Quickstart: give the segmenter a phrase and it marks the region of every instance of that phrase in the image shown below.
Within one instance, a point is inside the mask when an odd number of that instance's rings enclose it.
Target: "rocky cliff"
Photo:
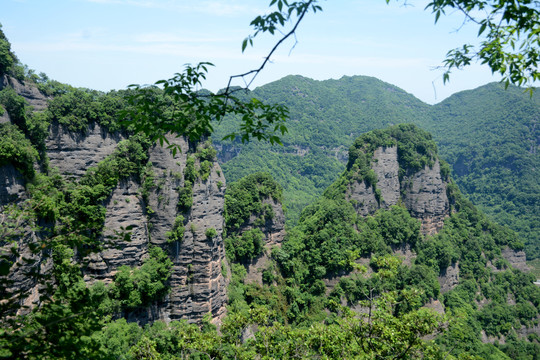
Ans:
[[[227,239],[225,240],[229,259],[235,262],[240,263],[245,266],[247,273],[244,281],[263,284],[263,272],[273,267],[273,263],[271,259],[271,252],[273,247],[280,247],[285,237],[285,217],[282,205],[282,187],[267,173],[261,172],[249,175],[232,184],[228,191],[225,202]]]
[[[439,160],[435,159],[433,165],[426,165],[419,170],[401,169],[406,175],[399,177],[400,165],[398,159],[398,146],[382,147],[376,148],[371,159],[371,168],[376,176],[376,181],[372,184],[364,180],[356,180],[349,184],[346,195],[347,199],[352,200],[358,213],[363,216],[370,215],[379,209],[386,209],[401,202],[413,216],[422,221],[422,232],[427,235],[433,234],[442,228],[445,219],[450,213],[450,208],[446,190],[447,184],[442,178]]]
[[[170,292],[166,298],[147,312],[136,315],[140,321],[149,321],[158,319],[198,321],[209,312],[215,320],[221,318],[225,312],[227,281],[221,271],[225,256],[222,234],[223,230],[223,209],[225,181],[217,162],[213,162],[206,180],[199,179],[193,184],[192,205],[187,211],[179,212],[179,191],[185,184],[182,174],[186,166],[188,157],[193,157],[197,150],[191,149],[186,139],[170,137],[170,142],[179,145],[182,151],[173,157],[171,151],[158,145],[152,146],[149,151],[149,171],[153,176],[153,182],[145,199],[142,195],[142,186],[137,179],[128,178],[121,181],[106,202],[106,213],[104,237],[114,239],[102,252],[93,255],[88,265],[86,278],[90,281],[96,279],[111,282],[119,266],[139,266],[147,256],[148,246],[155,245],[166,249],[174,265],[169,282]],[[51,164],[59,163],[61,171],[65,176],[73,176],[84,172],[85,167],[95,164],[111,153],[122,136],[108,133],[96,125],[85,136],[80,138],[53,126],[48,143],[54,142],[55,146],[51,148]],[[182,226],[186,229],[181,240],[170,242],[167,233],[173,229],[177,217],[182,214],[184,218]],[[131,230],[131,238],[129,242],[113,238],[114,232],[122,228]],[[215,229],[215,236],[206,236],[208,229]],[[200,167],[200,161],[196,159],[195,166]]]
[[[144,322],[160,319],[169,320],[186,319],[191,322],[198,322],[209,312],[216,321],[225,314],[227,280],[221,272],[226,259],[222,235],[224,224],[223,212],[224,206],[225,180],[214,154],[201,159],[200,152],[208,148],[208,144],[191,144],[183,138],[169,137],[170,142],[177,145],[182,151],[173,156],[170,150],[157,145],[151,146],[147,151],[146,177],[119,174],[120,179],[108,197],[98,205],[104,207],[105,216],[101,238],[104,250],[89,255],[83,262],[84,279],[90,283],[100,280],[110,284],[121,266],[139,267],[148,256],[149,246],[158,246],[166,251],[173,263],[172,273],[167,284],[171,289],[165,298],[152,304],[148,309],[127,315],[137,321]],[[120,142],[130,137],[124,131],[111,132],[97,122],[90,122],[84,131],[70,131],[67,126],[54,121],[49,126],[41,159],[41,164],[48,162],[48,169],[56,169],[67,184],[77,184],[91,168],[97,166],[116,151]],[[26,178],[13,166],[9,164],[0,167],[0,208],[19,203],[29,196],[26,189]],[[21,83],[11,78],[3,77],[0,87],[10,87],[25,100],[29,110],[42,111],[46,109],[47,98],[33,86]],[[19,288],[30,294],[38,289],[22,275],[29,267],[22,266],[16,271],[13,265],[11,278],[14,282],[13,288]],[[182,237],[171,240],[170,233],[177,227],[183,227]],[[189,182],[184,179],[188,162],[193,169],[194,175]],[[30,231],[21,242],[29,242],[34,234]],[[179,195],[186,187],[191,190],[181,200]],[[3,122],[12,121],[7,113],[1,117]],[[117,234],[128,232],[129,241]],[[184,206],[181,201],[188,202],[191,206]],[[40,166],[35,165],[36,172]]]
[[[247,274],[245,280],[247,282],[255,282],[259,284],[263,284],[262,272],[271,265],[271,251],[274,246],[280,246],[285,237],[285,218],[282,205],[280,201],[270,198],[264,198],[262,202],[271,206],[272,212],[274,215],[264,223],[264,225],[260,227],[264,235],[264,247],[261,254],[247,263]],[[257,228],[255,216],[251,216],[249,221],[243,230],[248,230],[253,228]]]

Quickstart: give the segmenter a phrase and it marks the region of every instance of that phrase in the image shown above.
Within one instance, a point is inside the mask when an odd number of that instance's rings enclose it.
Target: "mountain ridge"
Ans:
[[[283,137],[284,147],[261,144],[240,147],[238,143],[220,141],[228,126],[218,128],[213,138],[216,147],[228,150],[217,152],[229,181],[235,181],[253,171],[268,171],[284,186],[285,204],[289,210],[288,224],[296,223],[301,209],[336,178],[330,175],[342,170],[346,161],[346,150],[357,136],[366,131],[402,122],[414,123],[431,132],[439,145],[441,156],[449,162],[457,181],[474,203],[479,205],[492,217],[510,226],[526,239],[530,259],[540,256],[538,240],[540,232],[539,223],[534,214],[540,212],[537,199],[540,186],[536,173],[539,161],[536,152],[540,144],[540,133],[534,123],[540,104],[538,91],[531,97],[518,88],[511,86],[505,91],[502,84],[492,83],[453,95],[437,104],[429,105],[402,90],[391,93],[390,99],[386,87],[394,90],[395,86],[373,78],[359,76],[320,81],[293,75],[255,89],[251,94],[265,100],[289,105],[290,110],[289,133]],[[504,191],[499,192],[492,187],[478,186],[486,176],[495,178],[501,184],[507,184]],[[347,94],[367,88],[370,101],[362,103],[358,96],[343,99]],[[398,107],[391,111],[386,110],[388,103],[397,103]],[[490,148],[498,153],[499,159],[487,153]],[[473,168],[468,165],[473,159],[479,165]],[[510,168],[502,162],[510,165],[511,174],[499,170]],[[473,186],[467,186],[465,179],[472,179]],[[337,108],[346,110],[337,116]],[[531,135],[527,137],[520,135],[528,131]],[[502,144],[508,144],[504,155]],[[457,153],[466,155],[461,160]],[[322,99],[321,105],[314,100]],[[507,210],[501,206],[508,203]],[[513,194],[509,197],[502,193]],[[347,90],[351,83],[355,85]],[[476,103],[484,105],[475,107]]]

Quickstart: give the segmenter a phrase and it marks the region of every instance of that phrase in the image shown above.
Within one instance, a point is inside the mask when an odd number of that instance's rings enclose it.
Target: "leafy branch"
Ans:
[[[258,68],[245,72],[246,73],[230,76],[226,91],[231,88],[232,81],[237,78],[244,78],[250,75],[253,75],[246,85],[246,90],[250,87],[256,77],[264,68],[274,53],[285,41],[296,33],[298,27],[306,14],[311,10],[315,13],[323,10],[320,6],[316,4],[316,0],[289,3],[287,0],[272,0],[270,6],[276,5],[278,10],[263,16],[259,16],[252,21],[250,25],[255,28],[255,32],[251,35],[245,38],[242,43],[242,52],[244,52],[248,44],[253,47],[253,40],[259,33],[269,32],[272,36],[278,30],[278,26],[285,27],[285,23],[291,20],[292,16],[296,13],[297,18],[292,29],[281,37],[275,44]]]
[[[253,138],[262,141],[268,141],[272,144],[282,144],[280,137],[287,132],[285,122],[288,116],[288,109],[281,105],[270,105],[253,98],[247,101],[235,95],[240,89],[246,92],[256,77],[264,68],[278,47],[295,34],[299,25],[309,11],[317,12],[323,9],[313,0],[290,3],[286,0],[272,0],[269,7],[276,6],[277,10],[267,15],[258,16],[250,23],[256,31],[242,42],[242,51],[245,51],[248,44],[253,45],[253,40],[257,35],[267,32],[273,34],[296,16],[293,27],[274,45],[259,67],[241,74],[231,76],[225,89],[215,94],[200,90],[212,63],[202,62],[194,66],[186,65],[184,71],[167,80],[159,80],[152,86],[130,85],[126,98],[129,108],[121,113],[124,125],[137,132],[142,132],[150,136],[152,141],[159,141],[160,145],[166,144],[175,154],[181,149],[176,145],[170,143],[166,137],[168,133],[184,136],[194,141],[208,135],[214,130],[213,123],[219,123],[227,115],[238,116],[241,121],[238,130],[226,135],[224,139],[233,140],[238,137],[244,144]],[[244,88],[232,87],[232,81],[237,78],[244,78],[251,75],[251,78]]]
[[[451,70],[464,68],[475,61],[488,65],[493,73],[499,73],[506,87],[510,84],[521,86],[526,85],[532,93],[532,84],[540,79],[539,65],[540,61],[540,0],[524,0],[516,1],[504,0],[500,1],[490,0],[435,0],[426,6],[426,9],[430,8],[435,15],[435,23],[439,20],[441,14],[445,14],[446,9],[456,9],[465,15],[465,21],[478,25],[478,37],[484,36],[484,40],[477,46],[465,44],[461,47],[450,50],[443,62],[446,70],[442,77],[444,82],[449,81]]]

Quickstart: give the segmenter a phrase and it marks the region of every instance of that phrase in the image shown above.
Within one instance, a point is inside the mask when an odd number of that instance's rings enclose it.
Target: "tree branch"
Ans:
[[[225,88],[225,93],[229,93],[231,87],[232,81],[236,78],[244,78],[252,74],[254,74],[250,81],[246,84],[245,89],[247,90],[251,85],[257,76],[264,68],[269,61],[274,52],[275,52],[284,41],[295,34],[298,27],[301,22],[306,14],[309,10],[310,6],[315,0],[309,0],[300,14],[295,24],[292,29],[279,40],[273,47],[263,61],[259,68],[248,71],[242,74],[234,75],[230,76],[226,89]]]

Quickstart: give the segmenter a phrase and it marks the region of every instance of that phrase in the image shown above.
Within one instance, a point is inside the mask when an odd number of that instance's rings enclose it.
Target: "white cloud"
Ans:
[[[167,1],[163,0],[85,0],[94,3],[110,5],[123,5],[150,8],[164,9],[164,10],[180,12],[192,12],[208,14],[216,16],[234,16],[244,14],[258,14],[264,12],[264,8],[262,8],[258,5],[248,4],[244,1],[228,0],[201,0],[197,1],[189,0],[171,0]]]
[[[213,43],[220,42],[237,41],[237,38],[229,37],[207,37],[185,36],[179,36],[172,33],[156,32],[146,33],[135,36],[134,41],[142,43]]]

